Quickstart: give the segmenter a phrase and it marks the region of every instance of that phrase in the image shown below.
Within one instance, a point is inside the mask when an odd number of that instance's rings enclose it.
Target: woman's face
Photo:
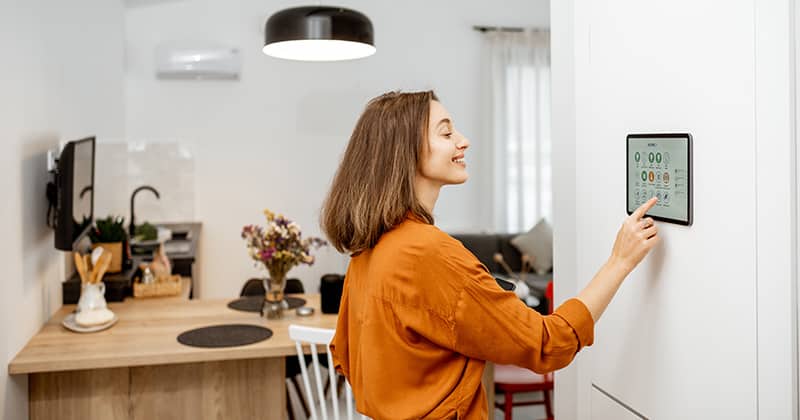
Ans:
[[[466,169],[465,152],[470,144],[469,140],[456,130],[451,117],[442,104],[437,101],[431,101],[428,132],[428,147],[423,149],[419,172],[417,176],[436,185],[460,184],[465,182],[468,177]]]

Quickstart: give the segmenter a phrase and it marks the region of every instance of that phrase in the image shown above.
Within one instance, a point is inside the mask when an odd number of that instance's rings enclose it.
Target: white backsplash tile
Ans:
[[[140,191],[136,197],[136,224],[148,221],[152,223],[193,221],[195,212],[194,158],[187,146],[177,141],[167,140],[138,140],[136,141],[97,144],[95,181],[97,194],[95,198],[95,218],[103,218],[110,214],[123,215],[128,223],[130,218],[130,196],[134,189],[145,184],[151,186],[159,192],[160,200],[151,191]]]

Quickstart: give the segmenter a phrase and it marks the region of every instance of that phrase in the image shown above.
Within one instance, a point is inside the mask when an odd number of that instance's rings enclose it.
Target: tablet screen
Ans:
[[[630,215],[634,210],[654,196],[658,198],[658,203],[646,214],[654,219],[687,225],[692,223],[691,193],[691,134],[632,134],[627,137],[627,211]]]

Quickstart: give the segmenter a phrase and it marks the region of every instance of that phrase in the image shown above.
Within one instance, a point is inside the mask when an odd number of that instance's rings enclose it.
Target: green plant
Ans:
[[[148,222],[146,222],[141,225],[135,227],[135,234],[140,240],[144,241],[153,240],[157,239],[158,233],[157,228],[153,225]]]
[[[109,216],[106,218],[96,220],[95,225],[89,232],[89,236],[92,243],[107,243],[122,242],[126,240],[127,236],[124,226],[124,218],[117,216],[118,217]]]

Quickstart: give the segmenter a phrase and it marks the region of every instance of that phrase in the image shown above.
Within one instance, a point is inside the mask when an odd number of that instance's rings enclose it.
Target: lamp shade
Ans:
[[[272,15],[267,21],[265,27],[265,44],[262,51],[266,54],[278,58],[308,61],[332,61],[356,59],[372,55],[375,51],[373,26],[370,20],[363,14],[354,10],[338,7],[307,6],[282,10]]]

